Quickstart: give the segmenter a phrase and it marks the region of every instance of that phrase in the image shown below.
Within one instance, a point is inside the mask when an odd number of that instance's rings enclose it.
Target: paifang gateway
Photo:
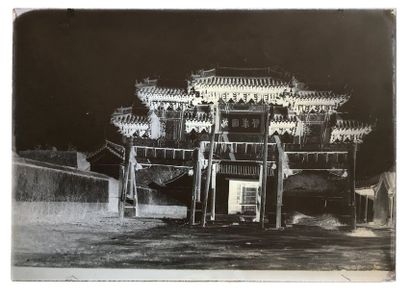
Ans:
[[[192,179],[192,190],[189,196],[189,222],[194,224],[200,221],[205,226],[206,222],[233,215],[259,222],[262,227],[268,222],[278,228],[283,226],[283,215],[297,202],[313,203],[325,210],[333,208],[348,218],[355,226],[355,204],[354,197],[355,175],[355,163],[357,147],[372,130],[371,124],[345,119],[338,109],[351,98],[348,93],[339,94],[332,91],[312,90],[292,76],[277,73],[269,68],[257,69],[222,68],[200,70],[190,75],[185,88],[168,87],[161,84],[161,80],[148,78],[136,82],[135,94],[139,100],[134,105],[143,105],[146,109],[144,116],[133,107],[120,107],[112,114],[111,121],[123,137],[124,147],[122,152],[124,160],[121,171],[121,195],[119,209],[121,214],[138,215],[138,196],[135,180],[138,175],[137,166],[170,166],[184,170]],[[335,188],[321,192],[304,188],[297,188],[298,182],[304,182],[302,177],[320,175],[334,183]],[[284,188],[284,183],[295,186],[290,192]]]

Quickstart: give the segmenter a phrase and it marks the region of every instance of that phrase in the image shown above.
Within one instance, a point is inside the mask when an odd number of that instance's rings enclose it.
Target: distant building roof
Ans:
[[[95,157],[99,154],[105,150],[106,150],[111,153],[116,157],[122,161],[123,159],[124,161],[124,156],[125,150],[123,146],[116,144],[108,140],[105,140],[102,146],[101,145],[98,149],[87,156],[87,160],[91,161]]]
[[[357,187],[355,188],[355,192],[363,196],[367,196],[372,199],[374,199],[383,184],[385,187],[389,195],[390,196],[394,197],[396,192],[396,172],[383,172],[382,174],[373,177],[365,181],[358,181]]]

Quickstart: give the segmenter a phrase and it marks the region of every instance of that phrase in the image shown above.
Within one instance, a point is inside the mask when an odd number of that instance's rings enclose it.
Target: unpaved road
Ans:
[[[13,264],[17,266],[105,268],[181,269],[252,269],[277,270],[394,270],[394,236],[392,230],[382,229],[371,230],[372,237],[349,237],[348,232],[339,230],[325,230],[318,227],[294,226],[281,231],[277,230],[269,230],[261,231],[255,224],[239,225],[212,225],[205,229],[188,226],[180,222],[165,222],[160,220],[140,219],[127,219],[122,226],[115,217],[103,217],[86,223],[48,223],[14,224],[13,229]]]

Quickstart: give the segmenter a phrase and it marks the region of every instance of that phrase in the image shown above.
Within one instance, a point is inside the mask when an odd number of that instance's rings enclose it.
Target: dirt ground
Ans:
[[[290,270],[384,270],[393,271],[395,266],[394,253],[394,233],[389,229],[360,228],[357,232],[352,233],[344,227],[333,229],[325,229],[316,226],[294,225],[283,230],[268,229],[261,231],[255,223],[236,225],[223,223],[211,225],[204,229],[197,226],[191,227],[182,222],[148,219],[125,219],[123,225],[114,215],[67,223],[37,222],[29,223],[13,222],[13,248],[12,263],[17,266],[51,267],[116,268],[165,269],[223,269]]]

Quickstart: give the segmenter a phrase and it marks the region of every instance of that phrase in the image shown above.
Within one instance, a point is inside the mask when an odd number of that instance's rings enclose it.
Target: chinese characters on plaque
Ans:
[[[263,115],[259,114],[254,114],[222,113],[220,121],[220,131],[232,133],[261,133],[263,120]]]

